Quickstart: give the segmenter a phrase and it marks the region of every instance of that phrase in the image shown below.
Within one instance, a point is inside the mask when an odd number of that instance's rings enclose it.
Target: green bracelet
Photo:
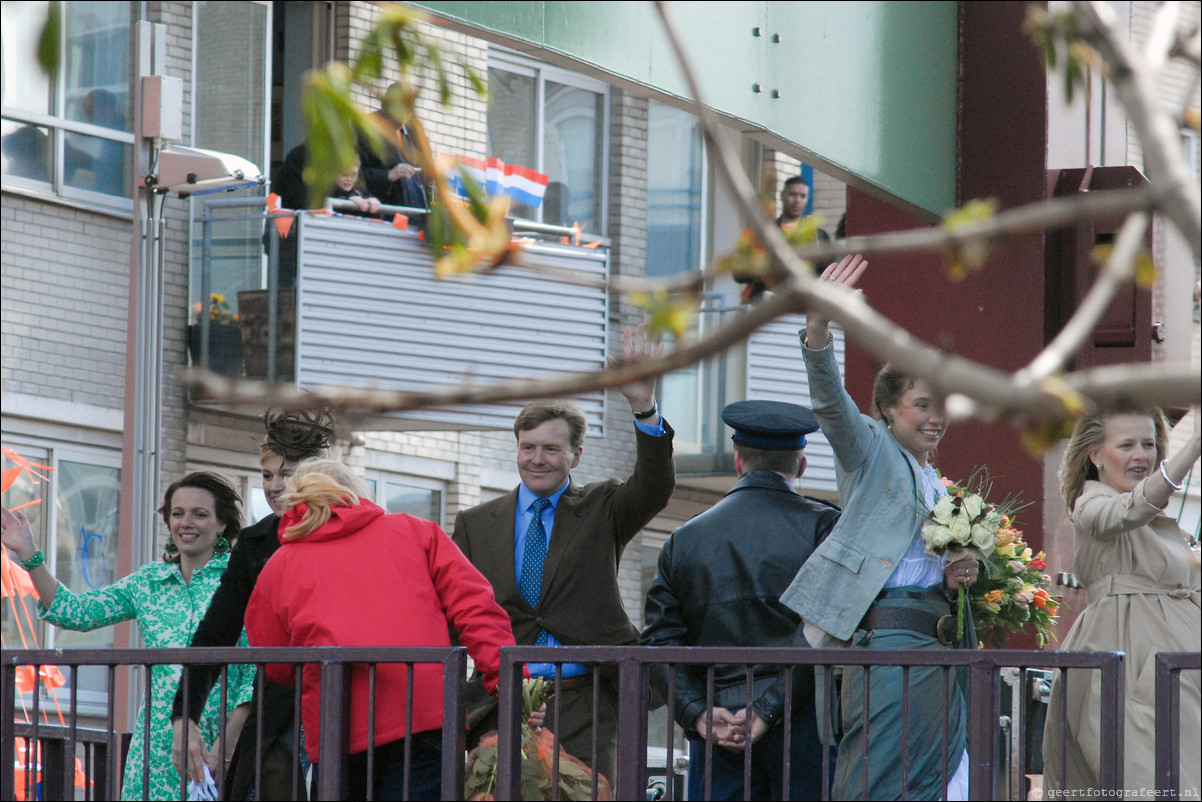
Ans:
[[[39,549],[35,555],[27,560],[18,563],[21,568],[28,572],[34,569],[45,562],[45,556],[42,550]]]

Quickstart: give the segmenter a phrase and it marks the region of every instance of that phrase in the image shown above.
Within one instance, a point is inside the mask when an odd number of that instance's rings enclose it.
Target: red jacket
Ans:
[[[244,618],[252,646],[449,646],[448,623],[455,627],[491,692],[496,692],[500,646],[515,644],[508,616],[495,601],[492,587],[437,524],[402,514],[387,514],[378,506],[362,498],[356,507],[336,507],[327,523],[299,541],[284,541],[260,574]],[[406,666],[382,663],[376,667],[375,744],[380,745],[405,737]],[[418,664],[414,671],[412,732],[419,732],[443,727],[442,666]],[[302,671],[302,712],[310,761],[318,762],[320,691],[319,665],[309,664]],[[368,744],[368,670],[364,665],[353,670],[350,753],[365,751]],[[267,665],[267,676],[274,681],[292,685],[294,673],[291,665]],[[301,504],[281,518],[280,533],[298,522],[307,508]]]

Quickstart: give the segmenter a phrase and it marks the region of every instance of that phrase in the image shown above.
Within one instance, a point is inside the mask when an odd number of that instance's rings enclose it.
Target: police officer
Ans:
[[[663,547],[645,605],[646,626],[639,643],[654,646],[806,646],[797,615],[778,601],[804,561],[835,525],[839,509],[794,492],[793,481],[805,472],[805,435],[819,430],[812,412],[803,406],[773,401],[743,401],[726,406],[721,417],[734,431],[734,461],[739,480],[720,502],[676,530]],[[706,702],[706,674],[703,666],[681,666],[676,669],[674,716],[690,740],[689,799],[704,798],[707,721],[712,721],[711,799],[743,799],[744,748],[753,743],[750,799],[782,799],[784,667],[764,664],[754,667],[751,729],[745,732],[745,666],[716,665],[712,720]],[[813,712],[813,669],[795,668],[791,734],[790,799],[821,798],[821,748]],[[666,669],[661,668],[652,681],[661,693],[666,685]]]

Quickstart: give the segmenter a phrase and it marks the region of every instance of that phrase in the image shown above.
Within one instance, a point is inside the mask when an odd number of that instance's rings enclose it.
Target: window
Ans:
[[[706,230],[707,184],[705,152],[697,120],[687,112],[652,101],[648,105],[647,277],[663,278],[704,268]],[[725,399],[726,357],[721,356],[662,377],[660,389],[661,410],[675,429],[678,455],[711,454],[725,450],[719,413]],[[707,299],[687,336],[701,338],[718,326],[727,310]]]
[[[444,495],[441,483],[407,476],[403,477],[381,471],[369,471],[366,480],[369,491],[374,501],[389,513],[403,513],[434,522],[442,527],[443,517],[443,499]]]
[[[120,578],[117,573],[120,491],[120,454],[113,452],[5,443],[30,462],[52,466],[55,471],[38,471],[47,478],[41,479],[25,470],[3,495],[3,506],[9,508],[32,501],[39,502],[25,510],[33,528],[35,540],[44,551],[49,569],[71,591],[82,592],[107,585]],[[72,632],[45,625],[37,618],[35,596],[10,597],[3,608],[2,622],[5,644],[35,648],[108,647],[113,645],[113,631],[110,626],[89,632]],[[88,713],[95,712],[89,705],[102,705],[107,697],[106,670],[91,666],[80,671],[80,701]],[[69,686],[56,690],[60,701],[69,695]],[[6,459],[4,469],[12,469],[15,464]]]
[[[192,97],[193,146],[238,155],[266,171],[268,162],[270,57],[268,46],[272,5],[255,2],[198,2],[193,5],[193,62],[195,67]],[[265,288],[266,262],[263,249],[263,220],[253,217],[262,207],[233,209],[215,216],[219,221],[211,224],[207,266],[204,262],[206,249],[202,226],[194,223],[190,296],[192,309],[208,309],[209,303],[201,297],[202,271],[209,269],[210,292],[223,296],[232,314],[240,314],[239,293]],[[241,354],[236,330],[232,331],[233,345],[224,349],[210,340],[210,355],[215,367],[220,355]],[[263,197],[264,189],[258,187],[220,194],[220,202],[227,203],[233,198]],[[205,216],[205,205],[216,197],[203,195],[191,198],[193,221]],[[229,369],[240,376],[240,365]]]
[[[37,63],[36,48],[51,5],[47,2],[3,3],[2,14],[3,59],[2,120],[0,127],[3,185],[39,190],[81,202],[128,209],[132,191],[133,148],[132,31],[136,5],[130,2],[55,2],[61,15],[62,31],[57,65],[48,76]]]
[[[494,51],[489,60],[488,156],[499,158],[507,164],[519,164],[549,176],[546,193],[539,209],[512,200],[509,215],[559,225],[581,224],[588,233],[604,233],[605,164],[607,89],[605,85],[566,71],[528,61]]]
[[[647,275],[654,278],[666,277],[701,268],[704,200],[704,153],[700,131],[696,119],[689,113],[652,101],[648,106]]]

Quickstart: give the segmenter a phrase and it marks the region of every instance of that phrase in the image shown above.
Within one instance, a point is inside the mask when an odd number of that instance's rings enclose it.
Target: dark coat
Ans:
[[[424,183],[420,174],[408,179],[401,179],[394,182],[388,179],[388,172],[399,163],[411,163],[405,156],[397,139],[390,139],[388,158],[381,158],[362,136],[358,138],[357,147],[360,163],[360,173],[369,193],[385,204],[425,209],[428,205],[429,189]],[[395,131],[411,154],[418,148],[411,135],[380,112],[376,112],[374,116],[384,121],[384,127]]]
[[[231,553],[228,565],[210,605],[192,638],[191,645],[195,647],[236,646],[244,625],[245,613],[260,572],[280,545],[278,537],[279,516],[272,515],[241,531]],[[260,687],[263,687],[263,754],[267,754],[276,743],[291,741],[294,727],[293,689],[265,680],[261,686],[257,678],[249,715],[243,727],[236,754],[237,778],[233,766],[227,781],[226,798],[246,798],[247,781],[253,783],[254,745],[259,725],[258,714]],[[220,677],[220,665],[195,666],[190,672],[188,708],[188,717],[197,722],[211,688]],[[172,718],[182,717],[184,706],[182,682],[174,700]],[[269,797],[278,791],[264,782],[263,793]],[[291,778],[281,779],[282,786],[291,796]],[[288,752],[296,751],[289,742]]]
[[[772,471],[753,471],[745,474],[720,502],[677,529],[664,545],[645,605],[645,627],[639,643],[655,646],[804,646],[798,615],[780,603],[779,598],[816,546],[827,536],[840,515],[836,507],[796,494],[786,480]],[[676,681],[676,719],[687,732],[707,706],[704,669],[680,669]],[[781,718],[783,685],[773,687],[783,670],[778,666],[756,666],[752,708],[769,724]],[[718,666],[715,672],[715,706],[741,708],[746,702],[744,666]],[[810,694],[796,700],[796,707],[813,707]],[[666,686],[666,674],[661,670],[658,683]],[[793,674],[812,676],[799,668]],[[813,686],[802,683],[800,693]]]

